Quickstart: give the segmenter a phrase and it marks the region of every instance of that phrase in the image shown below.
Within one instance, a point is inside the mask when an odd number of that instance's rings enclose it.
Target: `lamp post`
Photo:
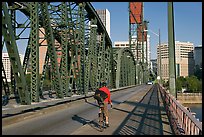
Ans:
[[[162,83],[162,79],[161,66],[161,49],[160,36],[160,28],[159,30],[159,34],[158,34],[151,30],[143,30],[146,31],[150,31],[151,32],[158,37],[159,41],[159,81],[161,85]]]
[[[142,83],[144,83],[145,79],[144,81],[145,77],[144,79],[145,76],[144,71],[144,21],[142,21]]]
[[[160,84],[162,84],[162,77],[161,64],[161,49],[160,36],[160,28],[159,30],[159,65],[160,63],[159,67],[160,71],[159,69],[160,75]]]
[[[145,72],[146,78],[145,76],[145,81],[146,83],[149,79],[148,74],[148,42],[147,44],[148,38],[147,37],[147,33],[148,32],[144,33],[145,38],[146,48],[145,46],[146,50],[146,55],[145,59],[146,57],[145,68]],[[144,23],[144,27],[146,28],[142,28],[145,30],[142,32],[146,32],[144,31],[147,30],[149,21],[145,20]]]

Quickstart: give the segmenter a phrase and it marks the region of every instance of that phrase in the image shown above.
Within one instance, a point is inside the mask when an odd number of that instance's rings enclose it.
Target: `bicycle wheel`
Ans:
[[[2,106],[6,106],[9,102],[9,99],[7,95],[3,95],[5,96],[2,96]]]
[[[103,127],[106,128],[107,128],[106,125],[106,119],[104,111],[103,114]]]
[[[101,133],[104,129],[104,111],[102,107],[101,109],[101,113],[99,113],[99,126]]]

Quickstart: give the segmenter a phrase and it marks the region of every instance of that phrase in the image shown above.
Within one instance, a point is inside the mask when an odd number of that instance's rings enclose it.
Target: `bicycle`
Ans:
[[[2,95],[2,106],[6,106],[9,102],[9,97],[6,95]]]
[[[100,104],[99,106],[101,111],[101,113],[99,113],[99,127],[101,132],[106,128],[105,124],[106,126],[106,119],[104,109],[104,104]]]

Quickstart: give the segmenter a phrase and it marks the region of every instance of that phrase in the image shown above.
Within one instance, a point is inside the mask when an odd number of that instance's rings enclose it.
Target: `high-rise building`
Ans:
[[[187,42],[183,42],[175,41],[175,57],[176,63],[175,61],[176,67],[176,77],[181,76],[185,77],[190,75],[193,74],[194,66],[194,62],[193,53],[194,47],[193,43]],[[157,60],[158,68],[157,66],[158,73],[156,74],[159,74],[159,56],[160,58],[159,52],[159,48],[161,48],[161,76],[163,80],[168,80],[169,78],[169,58],[168,43],[163,43],[159,46],[158,44],[157,49]]]
[[[2,61],[6,76],[7,81],[10,82],[11,80],[11,66],[10,59],[8,53],[2,53]],[[21,65],[23,64],[23,55],[21,54],[19,54]],[[2,75],[5,75],[3,73],[2,71]]]
[[[96,11],[98,14],[101,20],[104,25],[109,36],[110,38],[110,11],[109,13],[108,9],[103,9],[105,10],[96,10]]]
[[[150,62],[150,67],[152,72],[156,75],[157,75],[157,59],[151,59]]]
[[[197,65],[201,67],[202,67],[202,46],[201,45],[194,48],[194,55],[195,65]]]
[[[124,48],[129,47],[129,41],[115,41],[114,43],[114,47]]]

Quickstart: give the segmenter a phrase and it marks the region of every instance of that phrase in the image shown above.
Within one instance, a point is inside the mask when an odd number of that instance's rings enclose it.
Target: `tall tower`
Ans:
[[[109,13],[108,9],[103,9],[105,10],[96,10],[96,11],[98,14],[101,20],[104,25],[109,36],[110,38],[110,11]]]
[[[136,57],[136,60],[140,59],[138,57],[139,54],[138,51],[139,46],[138,45],[140,41],[141,43],[141,36],[142,32],[141,34],[142,28],[140,26],[142,25],[143,19],[143,3],[141,2],[129,2],[129,45],[132,51],[137,53],[134,54],[138,55]],[[138,42],[133,42],[133,41],[137,41]]]
[[[138,69],[136,66],[136,71],[137,71],[136,75],[137,83],[140,84],[145,83],[147,80],[148,82],[148,53],[147,36],[147,32],[144,30],[147,30],[147,24],[148,22],[143,20],[143,2],[129,2],[129,44],[130,48],[134,53],[136,50],[136,61],[138,65]],[[132,42],[136,37],[136,43]],[[140,53],[139,54],[139,50],[140,48],[142,52]],[[142,56],[141,60],[140,58],[139,60],[139,56]],[[146,41],[146,45],[145,43]],[[146,51],[146,55],[145,53]]]

